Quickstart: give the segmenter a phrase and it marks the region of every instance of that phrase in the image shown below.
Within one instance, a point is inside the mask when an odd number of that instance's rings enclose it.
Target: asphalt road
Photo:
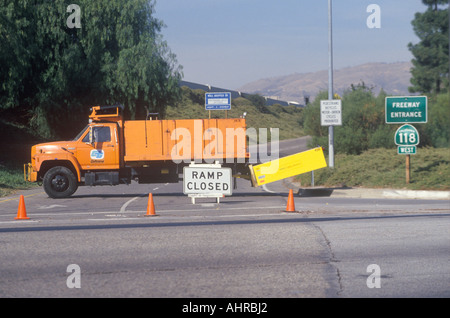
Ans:
[[[218,205],[214,199],[198,199],[195,205],[182,192],[182,184],[127,185],[112,187],[81,187],[71,198],[55,200],[48,198],[41,188],[25,191],[0,199],[0,297],[153,297],[194,299],[200,297],[233,299],[237,297],[278,298],[319,297],[450,297],[450,291],[450,208],[448,200],[426,200],[338,197],[295,197],[296,213],[284,212],[290,184],[281,181],[253,189],[246,180],[239,180],[232,196],[223,198]],[[16,220],[19,194],[24,194],[29,220]],[[145,216],[150,191],[153,195],[157,216]],[[78,271],[68,270],[70,264],[78,265],[79,276],[73,277]],[[75,281],[81,283],[73,289]]]

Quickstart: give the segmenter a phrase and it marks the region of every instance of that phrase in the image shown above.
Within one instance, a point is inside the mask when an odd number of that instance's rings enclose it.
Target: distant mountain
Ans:
[[[359,83],[364,82],[366,86],[373,87],[373,92],[377,95],[382,88],[387,94],[394,95],[408,95],[408,86],[410,86],[410,69],[413,65],[409,62],[399,62],[397,63],[370,63],[341,69],[333,71],[334,91],[340,95],[346,90],[350,88],[352,83],[355,85]],[[294,101],[303,104],[305,96],[309,96],[312,101],[318,92],[328,90],[328,70],[308,73],[297,73],[289,75],[270,78],[262,79],[246,84],[237,90],[249,93],[256,93],[264,96],[287,101]]]

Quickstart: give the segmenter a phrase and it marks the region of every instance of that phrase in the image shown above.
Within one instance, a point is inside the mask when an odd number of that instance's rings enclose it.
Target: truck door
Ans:
[[[105,169],[110,170],[119,169],[119,152],[117,126],[113,125],[100,125],[91,126],[88,130],[77,147],[77,156],[80,164],[83,170],[88,170]]]

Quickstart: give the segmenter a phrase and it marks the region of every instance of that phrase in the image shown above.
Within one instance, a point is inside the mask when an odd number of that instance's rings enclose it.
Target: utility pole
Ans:
[[[328,41],[328,46],[329,68],[329,76],[328,99],[331,100],[333,99],[333,52],[332,29],[332,0],[328,0],[328,34],[329,32]],[[329,131],[329,167],[334,169],[334,127],[335,126],[331,125],[328,127]]]

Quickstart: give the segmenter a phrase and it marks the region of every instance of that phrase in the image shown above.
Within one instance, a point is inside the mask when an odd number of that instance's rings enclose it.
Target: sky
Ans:
[[[163,38],[177,58],[178,64],[183,67],[183,80],[230,89],[237,89],[250,82],[264,78],[319,71],[328,69],[328,0],[156,0],[154,16],[163,21],[166,26],[161,31]],[[416,12],[424,12],[426,7],[421,0],[332,0],[333,36],[333,69],[338,69],[373,62],[382,62],[389,63],[410,61],[413,57],[407,47],[410,42],[415,43],[419,41],[413,30],[411,23]],[[366,12],[370,4],[377,4],[380,10],[380,28],[368,28],[367,21],[374,11]]]

